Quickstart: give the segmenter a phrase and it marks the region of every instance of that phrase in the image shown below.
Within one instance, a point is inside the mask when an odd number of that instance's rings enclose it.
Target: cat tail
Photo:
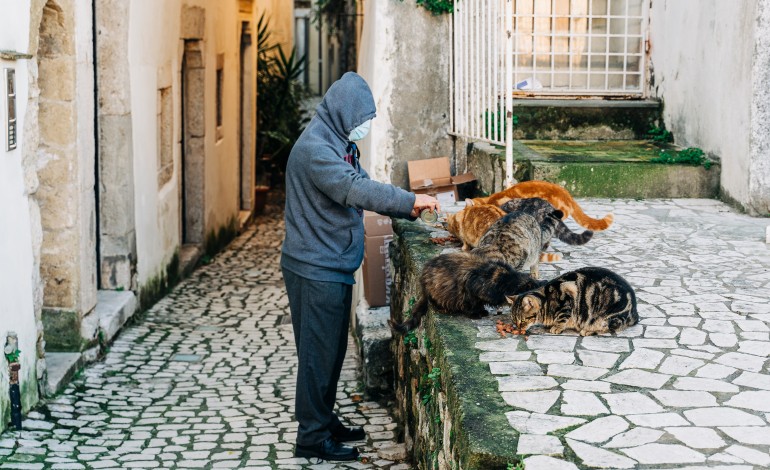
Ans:
[[[413,305],[411,318],[399,324],[390,319],[387,321],[391,329],[394,333],[403,335],[416,328],[421,324],[422,318],[427,311],[428,305],[428,298],[424,293],[417,302]]]
[[[573,201],[572,210],[573,208],[572,215],[573,219],[581,226],[590,230],[597,231],[602,231],[607,229],[614,222],[614,215],[611,213],[607,214],[603,219],[596,219],[592,218],[583,212],[582,208],[578,204],[577,202]]]
[[[563,242],[572,245],[582,245],[590,241],[593,235],[593,230],[586,230],[579,234],[570,230],[563,221],[559,221],[556,231],[557,238]]]

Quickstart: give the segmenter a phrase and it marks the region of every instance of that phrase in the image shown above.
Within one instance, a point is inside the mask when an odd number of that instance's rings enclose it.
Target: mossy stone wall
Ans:
[[[508,465],[521,460],[515,454],[518,433],[510,426],[503,414],[507,406],[498,392],[498,383],[489,372],[486,364],[479,361],[479,352],[475,347],[477,329],[470,319],[437,314],[430,310],[419,329],[406,336],[395,336],[391,346],[395,361],[395,390],[397,406],[396,414],[404,429],[406,446],[419,469],[506,469]],[[391,308],[393,317],[401,322],[410,308],[410,300],[417,297],[419,276],[426,261],[439,253],[441,249],[430,241],[430,229],[420,223],[394,220],[394,239],[390,246],[393,281]]]

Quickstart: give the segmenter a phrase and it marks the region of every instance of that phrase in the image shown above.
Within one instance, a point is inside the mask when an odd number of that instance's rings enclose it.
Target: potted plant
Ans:
[[[257,175],[263,180],[257,184],[261,187],[280,185],[291,148],[303,130],[308,120],[303,114],[302,103],[307,94],[304,88],[297,80],[303,72],[304,57],[298,58],[295,49],[287,56],[279,45],[272,43],[269,22],[263,13],[258,22],[257,29],[258,60],[257,67],[258,111],[257,122]]]

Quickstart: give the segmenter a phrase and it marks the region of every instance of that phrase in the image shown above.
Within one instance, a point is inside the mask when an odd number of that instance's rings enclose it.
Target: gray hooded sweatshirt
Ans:
[[[362,262],[364,250],[363,222],[359,210],[363,209],[395,217],[409,218],[416,195],[391,185],[372,181],[356,160],[352,165],[345,160],[349,145],[348,136],[353,129],[374,117],[376,109],[372,94],[366,82],[357,74],[348,72],[330,87],[317,109],[317,113],[294,145],[287,163],[286,177],[285,238],[282,251],[281,267],[298,275],[313,280],[354,284],[353,275]]]

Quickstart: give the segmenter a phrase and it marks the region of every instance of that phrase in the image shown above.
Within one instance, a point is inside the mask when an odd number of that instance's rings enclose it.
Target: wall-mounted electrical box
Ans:
[[[5,91],[7,106],[6,120],[7,138],[7,152],[16,149],[17,145],[17,130],[16,107],[16,95],[15,70],[11,68],[7,68],[4,70],[5,82]]]

